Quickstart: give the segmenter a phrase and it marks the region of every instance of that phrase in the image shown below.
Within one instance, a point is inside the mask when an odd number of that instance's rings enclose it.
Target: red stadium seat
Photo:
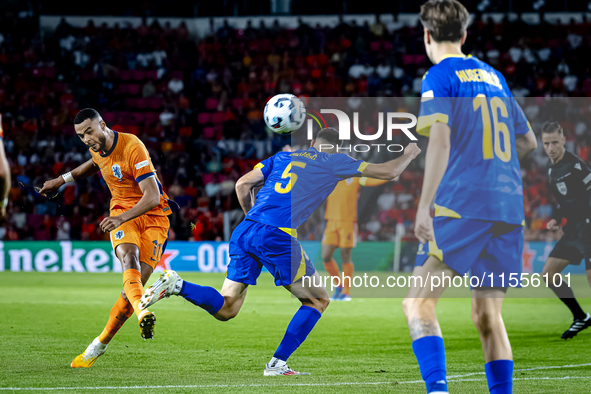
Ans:
[[[116,119],[116,114],[112,112],[104,112],[103,114],[102,112],[102,117],[105,123],[109,124],[114,122]]]
[[[123,70],[120,75],[120,79],[124,81],[127,81],[131,79],[131,71],[129,70]]]
[[[160,109],[162,108],[164,104],[161,98],[149,98],[148,104],[149,108],[154,109]]]
[[[134,119],[135,123],[140,124],[144,122],[145,117],[144,113],[140,112],[135,112],[131,114]]]
[[[158,77],[157,70],[148,70],[144,71],[144,77],[147,79],[155,80],[159,78]]]
[[[205,127],[203,130],[203,132],[202,137],[205,139],[214,139],[215,131],[216,130],[212,127]]]
[[[142,70],[133,70],[131,73],[131,77],[133,80],[140,81],[144,79],[145,77],[145,72]]]
[[[136,96],[140,94],[140,85],[138,84],[129,84],[131,85],[127,85],[127,90],[129,94]]]
[[[210,122],[211,118],[211,114],[206,112],[202,112],[198,114],[197,119],[198,124],[206,124]]]
[[[155,123],[158,121],[159,117],[159,113],[153,112],[149,112],[144,114],[144,121],[146,125],[150,125]]]
[[[209,110],[213,110],[217,108],[219,102],[217,99],[213,98],[208,98],[206,101],[206,109]]]
[[[137,99],[133,98],[129,98],[125,99],[125,106],[130,109],[135,108],[137,108]]]
[[[242,109],[244,106],[244,100],[241,98],[234,98],[232,101],[232,106],[236,109]]]
[[[147,98],[138,98],[136,102],[136,107],[139,109],[144,109],[148,108],[149,103],[149,99]]]
[[[224,122],[224,113],[222,112],[216,112],[211,115],[211,122],[215,124],[219,124]]]

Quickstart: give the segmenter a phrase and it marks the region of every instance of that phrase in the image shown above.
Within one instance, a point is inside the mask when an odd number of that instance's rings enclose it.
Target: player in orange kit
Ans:
[[[365,177],[359,178],[349,178],[339,182],[337,186],[327,199],[325,214],[327,222],[322,241],[321,255],[325,270],[334,278],[339,278],[339,285],[330,300],[351,301],[350,289],[354,268],[351,258],[352,248],[356,246],[357,228],[357,202],[360,186],[372,187],[381,185],[389,181],[372,179]],[[339,268],[333,257],[334,251],[340,247],[341,253],[344,278],[340,278]]]
[[[100,223],[100,228],[105,232],[109,232],[113,247],[123,269],[123,291],[113,307],[107,324],[102,333],[90,344],[86,350],[72,361],[71,367],[90,367],[105,351],[109,342],[129,317],[136,312],[141,335],[145,339],[153,339],[155,320],[154,312],[138,309],[138,303],[144,291],[143,286],[148,280],[166,247],[170,225],[168,217],[177,206],[163,191],[146,147],[134,134],[119,133],[108,128],[98,112],[90,108],[79,111],[74,120],[76,134],[89,148],[92,158],[72,171],[52,180],[45,182],[40,192],[44,196],[54,193],[65,183],[91,176],[100,171],[111,192],[110,215]]]

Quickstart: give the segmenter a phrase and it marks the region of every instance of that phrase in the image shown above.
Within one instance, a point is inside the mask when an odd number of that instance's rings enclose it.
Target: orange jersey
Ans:
[[[166,216],[171,214],[171,205],[175,205],[173,201],[169,202],[168,197],[163,190],[145,145],[135,135],[113,131],[115,135],[112,148],[108,151],[95,152],[89,149],[93,160],[100,168],[103,177],[112,194],[110,210],[119,209],[126,211],[135,206],[143,196],[139,182],[152,176],[156,178],[160,192],[160,201],[159,205],[146,213],[147,215]]]
[[[339,182],[334,190],[327,199],[327,203],[325,213],[325,220],[333,220],[357,222],[357,202],[360,186],[365,186],[369,187],[382,185],[388,181],[384,180],[377,180],[365,177],[360,178],[357,177],[353,178],[349,178]]]

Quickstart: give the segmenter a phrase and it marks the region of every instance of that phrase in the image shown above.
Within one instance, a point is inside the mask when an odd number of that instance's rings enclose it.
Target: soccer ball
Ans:
[[[302,101],[293,94],[280,94],[271,98],[267,103],[264,110],[264,119],[267,126],[274,132],[280,134],[290,134],[301,128],[305,121],[306,115],[306,110]]]

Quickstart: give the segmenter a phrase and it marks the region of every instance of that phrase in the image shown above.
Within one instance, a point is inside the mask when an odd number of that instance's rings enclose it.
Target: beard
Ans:
[[[99,151],[106,151],[106,137],[103,135],[102,135],[98,137],[99,145]]]

